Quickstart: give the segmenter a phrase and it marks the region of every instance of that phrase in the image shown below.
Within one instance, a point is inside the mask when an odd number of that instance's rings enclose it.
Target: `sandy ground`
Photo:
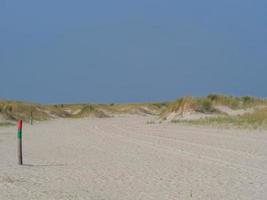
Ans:
[[[24,136],[24,166],[17,166],[16,143],[16,127],[0,128],[0,200],[56,199],[129,200],[146,200],[199,199],[206,200],[211,199],[256,200],[267,199],[267,132],[240,130],[224,130],[199,127],[184,126],[170,123],[158,124],[148,124],[152,119],[147,117],[133,116],[127,116],[105,119],[63,119],[40,123],[32,126],[26,125],[23,130]]]

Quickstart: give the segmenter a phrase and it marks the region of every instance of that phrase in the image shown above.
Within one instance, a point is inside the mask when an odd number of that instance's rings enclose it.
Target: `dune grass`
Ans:
[[[210,94],[205,98],[208,100],[213,104],[218,105],[224,105],[229,107],[233,109],[242,109],[260,105],[267,105],[267,100],[265,99],[249,96],[236,97],[234,96],[228,96],[221,94]]]
[[[31,113],[32,112],[36,113],[35,114],[35,118],[39,120],[43,120],[47,118],[47,114],[46,113],[41,111],[42,110],[42,106],[38,104],[32,103],[23,102],[17,101],[2,101],[4,100],[0,101],[0,113],[5,119],[10,120],[16,120],[20,119],[24,120],[28,120]]]
[[[163,102],[147,103],[138,103],[116,104],[113,103],[109,104],[94,104],[90,103],[72,104],[52,104],[46,105],[34,103],[17,101],[4,100],[0,100],[0,115],[6,120],[11,121],[15,121],[21,119],[26,122],[28,122],[32,113],[34,121],[41,121],[59,117],[62,118],[71,118],[94,117],[100,118],[109,117],[115,114],[145,114],[158,115],[162,109],[166,107],[167,103]]]
[[[16,124],[9,122],[0,122],[0,127],[13,126]]]
[[[179,112],[190,111],[188,110],[204,113],[213,113],[218,112],[213,106],[213,101],[206,97],[196,97],[186,96],[188,97],[184,97],[180,98],[175,101],[168,104],[165,109],[161,112],[160,116],[163,117],[167,115],[172,112]]]
[[[195,125],[202,125],[223,126],[228,126],[244,128],[262,128],[267,129],[267,110],[266,108],[264,109],[258,109],[251,113],[247,113],[242,115],[237,116],[233,116],[223,115],[221,116],[204,118],[196,120],[186,120],[180,119],[182,120],[175,120],[171,122],[177,123],[181,123]]]
[[[131,103],[120,104],[116,103],[104,104],[83,103],[79,104],[55,104],[45,105],[36,103],[4,100],[0,100],[0,114],[6,121],[14,121],[21,119],[28,122],[32,112],[34,120],[39,121],[47,120],[55,117],[67,118],[96,117],[109,117],[114,115],[112,114],[145,114],[159,116],[163,119],[171,112],[183,112],[187,110],[191,110],[197,112],[213,114],[220,113],[215,107],[215,105],[224,105],[234,109],[253,107],[260,105],[264,105],[267,106],[267,100],[249,96],[241,97],[226,96],[221,94],[211,94],[206,97],[183,97],[171,102]],[[256,124],[253,119],[259,120],[260,113],[256,113],[257,116],[244,116],[244,118],[238,118],[226,116],[222,116],[215,119],[211,119],[207,122],[205,120],[201,121],[195,121],[190,123],[214,123],[217,121],[221,124],[222,122],[240,124]]]
[[[244,109],[258,106],[263,105],[267,106],[267,100],[255,97],[248,96],[240,97],[228,96],[221,94],[211,94],[206,97],[195,97],[189,96],[180,98],[175,101],[168,103],[165,109],[161,112],[161,116],[165,116],[167,114],[171,112],[176,112],[190,110],[203,113],[216,113],[220,112],[214,107],[217,105],[221,105],[226,106],[232,109]]]

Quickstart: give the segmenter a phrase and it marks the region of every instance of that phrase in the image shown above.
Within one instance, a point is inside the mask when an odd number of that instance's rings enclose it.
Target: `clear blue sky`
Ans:
[[[212,92],[236,95],[252,95],[266,97],[267,93],[267,0],[261,0],[131,0],[25,0],[0,0],[0,98],[36,101],[44,103],[61,102],[125,102],[170,100],[183,95],[205,95]]]

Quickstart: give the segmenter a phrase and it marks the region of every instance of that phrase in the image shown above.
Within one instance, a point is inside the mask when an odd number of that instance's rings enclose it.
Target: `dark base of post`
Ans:
[[[18,139],[18,163],[19,165],[23,165],[22,152],[22,139],[20,139],[22,138]]]

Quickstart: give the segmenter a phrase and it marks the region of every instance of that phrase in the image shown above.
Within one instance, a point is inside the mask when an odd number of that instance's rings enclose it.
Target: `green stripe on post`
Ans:
[[[18,140],[19,139],[23,138],[22,137],[22,130],[20,128],[17,133]]]

